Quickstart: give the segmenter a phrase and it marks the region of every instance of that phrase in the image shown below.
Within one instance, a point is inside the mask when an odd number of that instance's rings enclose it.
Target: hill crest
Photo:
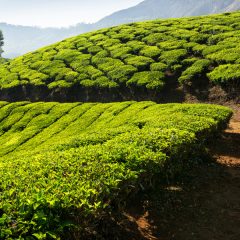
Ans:
[[[40,100],[55,101],[99,101],[103,102],[129,100],[153,100],[159,102],[164,101],[171,96],[176,96],[172,101],[184,101],[186,89],[196,96],[208,100],[210,87],[220,86],[226,96],[230,93],[234,97],[238,97],[240,54],[238,43],[240,36],[240,13],[236,12],[210,16],[150,21],[125,25],[104,29],[70,38],[17,58],[0,66],[0,99],[9,101],[22,100],[36,101]]]

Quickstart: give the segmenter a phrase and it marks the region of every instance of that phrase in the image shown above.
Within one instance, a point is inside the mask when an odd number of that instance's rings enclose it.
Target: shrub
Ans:
[[[209,54],[206,56],[207,58],[217,62],[218,63],[233,63],[240,59],[240,48],[233,48],[229,49],[224,49],[220,51],[210,54]]]
[[[89,37],[89,40],[98,43],[96,42],[103,41],[109,39],[106,35],[102,34],[97,34],[95,35],[91,35],[93,36]]]
[[[209,46],[205,46],[203,51],[202,52],[203,56],[206,56],[213,53],[223,50],[225,47],[222,45],[213,45]]]
[[[96,86],[100,88],[117,88],[119,85],[115,82],[110,80],[106,77],[102,76],[103,77],[98,77],[95,82]]]
[[[58,73],[60,69],[65,68],[65,64],[61,61],[59,60],[55,60],[53,61],[48,61],[50,62],[45,61],[37,62],[31,65],[32,68],[47,75],[52,78],[56,78],[55,77]]]
[[[3,82],[1,86],[2,90],[3,89],[13,88],[14,87],[27,85],[29,82],[25,80],[14,80],[8,83],[7,82],[5,83]]]
[[[206,59],[201,59],[203,60],[198,60],[193,63],[193,65],[188,68],[184,71],[179,79],[179,82],[182,83],[187,83],[192,82],[195,78],[199,78],[199,76],[201,76],[206,73],[206,71],[208,68],[211,62],[210,61]]]
[[[53,60],[57,53],[57,51],[53,49],[52,49],[48,51],[45,51],[42,56],[42,60]],[[40,58],[39,60],[41,60]]]
[[[91,66],[87,66],[85,69],[85,72],[92,78],[90,79],[95,79],[99,77],[103,76],[103,72],[96,68],[90,65]]]
[[[113,39],[109,38],[109,39],[102,41],[98,42],[97,45],[102,46],[104,48],[116,45],[121,43],[122,42],[118,39]]]
[[[94,55],[102,51],[103,49],[99,46],[91,46],[88,48],[88,52],[91,54],[95,54]]]
[[[172,37],[185,40],[188,41],[190,41],[190,38],[196,34],[194,33],[196,32],[185,29],[177,28],[179,29],[174,30],[169,33]]]
[[[139,41],[135,41],[137,40],[133,41],[130,41],[125,44],[131,48],[133,53],[137,54],[140,50],[146,46],[143,42]]]
[[[68,82],[64,81],[66,80],[59,80],[52,82],[49,84],[48,83],[48,87],[49,89],[60,88],[69,88],[74,84],[71,82],[72,83]]]
[[[221,65],[215,68],[212,72],[208,74],[209,79],[215,83],[220,84],[237,83],[239,82],[240,76],[240,64],[224,64],[226,65]]]
[[[187,58],[182,61],[183,66],[187,66],[188,67],[195,63],[198,59],[199,60],[198,58],[194,57],[190,58]]]
[[[83,79],[80,83],[83,87],[92,88],[90,87],[96,86],[96,82],[94,80],[86,79],[84,81]]]
[[[206,44],[208,41],[208,37],[209,39],[211,35],[210,34],[196,33],[196,34],[190,37],[190,41],[193,42],[195,42],[201,44]]]
[[[160,55],[161,51],[158,47],[154,46],[148,46],[144,47],[140,52],[140,55],[142,55],[146,57],[153,58],[154,58],[154,59]]]
[[[98,68],[102,71],[106,73],[114,70],[123,65],[124,65],[122,61],[118,59],[107,58],[103,58],[99,60],[98,64]]]
[[[126,57],[125,62],[128,64],[138,68],[138,70],[144,70],[149,69],[147,68],[151,65],[150,64],[154,62],[151,58],[143,56],[132,56],[127,58]]]
[[[172,39],[172,37],[168,35],[166,35],[162,33],[153,33],[155,34],[150,34],[150,35],[144,38],[143,37],[143,41],[147,43],[149,45],[155,45],[160,42],[163,41]]]
[[[117,34],[116,33],[111,35],[111,38],[115,39],[119,39],[122,43],[126,43],[127,41],[132,40],[134,39],[134,35],[130,33],[126,32],[127,33],[122,32]]]
[[[139,72],[134,74],[132,78],[128,81],[127,80],[127,85],[140,86],[144,86],[149,89],[162,89],[164,85],[164,75],[162,72],[156,71],[152,71],[150,72]]]
[[[90,65],[91,55],[89,54],[84,54],[80,56],[72,62],[71,62],[70,66],[76,71],[79,72],[79,68],[80,70],[86,66]]]
[[[59,51],[55,57],[54,58],[54,59],[59,60],[65,61],[69,63],[73,62],[79,55],[81,58],[81,53],[77,52],[78,51],[68,49],[64,49],[64,50]]]
[[[19,74],[13,73],[9,73],[9,74],[4,76],[1,80],[1,83],[4,84],[8,84],[12,82],[13,81],[19,80],[18,75]]]
[[[132,51],[133,50],[129,47],[124,46],[126,45],[120,44],[119,45],[113,46],[109,48],[110,53],[113,58],[117,58],[124,59],[129,56]]]
[[[75,72],[74,72],[69,68],[61,68],[55,78],[56,81],[60,80],[65,79],[65,78],[68,74],[77,76],[79,74]]]
[[[168,67],[171,67],[172,65],[180,63],[181,60],[187,55],[187,51],[184,49],[176,49],[178,50],[174,50],[162,52],[161,56],[160,56],[159,60],[162,61],[167,64]]]
[[[108,73],[109,78],[117,82],[121,82],[119,83],[125,82],[135,73],[137,72],[137,68],[134,67],[130,65],[123,65],[116,68],[116,69],[109,72]]]
[[[163,63],[159,62],[157,63],[152,63],[150,66],[151,71],[158,71],[163,72],[167,70],[167,65]]]
[[[167,40],[169,41],[164,41],[157,44],[157,46],[161,49],[166,50],[170,50],[183,48],[184,44],[186,44],[186,41],[182,40]]]
[[[197,54],[201,54],[202,56],[203,52],[203,50],[204,52],[207,47],[207,45],[201,44],[203,45],[199,44],[198,44],[194,46],[193,47],[192,49],[193,53]]]
[[[107,50],[103,50],[99,52],[95,55],[95,56],[99,58],[110,57],[110,55]]]

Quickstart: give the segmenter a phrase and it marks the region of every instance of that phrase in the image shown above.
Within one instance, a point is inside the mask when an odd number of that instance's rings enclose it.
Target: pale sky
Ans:
[[[124,9],[136,5],[144,0],[0,0],[0,22],[5,22],[10,24],[30,26],[53,27],[64,27],[82,22],[90,23],[95,22],[108,15],[118,10]]]

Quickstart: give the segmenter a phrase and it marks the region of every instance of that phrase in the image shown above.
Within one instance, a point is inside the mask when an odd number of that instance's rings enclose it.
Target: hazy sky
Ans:
[[[95,22],[100,19],[118,10],[130,7],[135,5],[144,0],[0,0],[0,22],[6,22],[11,24],[26,25],[30,25],[46,27],[52,26],[57,27],[73,25],[80,22]]]

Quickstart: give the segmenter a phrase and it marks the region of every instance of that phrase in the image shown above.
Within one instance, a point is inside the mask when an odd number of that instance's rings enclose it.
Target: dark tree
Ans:
[[[3,52],[2,47],[4,43],[4,41],[2,40],[4,40],[2,32],[0,30],[0,58],[2,53]]]

